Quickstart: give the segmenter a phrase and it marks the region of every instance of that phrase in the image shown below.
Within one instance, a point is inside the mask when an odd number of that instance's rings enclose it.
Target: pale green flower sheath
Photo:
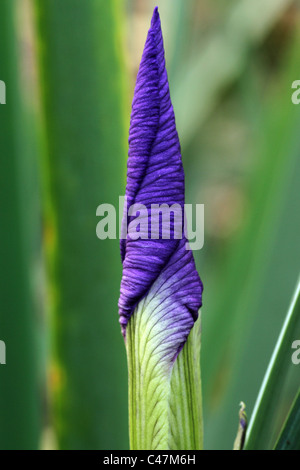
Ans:
[[[157,7],[154,12],[138,74],[132,108],[129,142],[129,151],[126,194],[127,206],[124,212],[123,224],[126,228],[127,237],[121,241],[123,272],[119,305],[120,321],[127,348],[129,375],[129,407],[130,443],[131,449],[153,450],[157,449],[194,450],[202,448],[202,415],[200,365],[200,319],[198,313],[202,303],[202,283],[196,270],[192,252],[189,248],[183,230],[180,239],[176,233],[175,215],[170,221],[170,237],[165,237],[165,228],[160,226],[156,237],[151,237],[151,223],[157,214],[153,208],[153,204],[170,206],[175,205],[181,209],[181,223],[184,227],[184,175],[178,138],[165,65],[163,40]],[[131,227],[139,227],[138,236],[131,236]],[[136,204],[139,209],[135,215],[128,209]]]

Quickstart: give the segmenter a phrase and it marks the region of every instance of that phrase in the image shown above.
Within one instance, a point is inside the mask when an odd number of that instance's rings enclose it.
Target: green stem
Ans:
[[[202,405],[201,375],[200,370],[200,348],[201,340],[200,336],[201,324],[201,318],[195,324],[183,349],[180,353],[174,365],[171,377],[171,393],[169,401],[169,418],[170,422],[169,447],[172,450],[203,450],[203,428]]]
[[[200,319],[196,322],[185,345],[173,365],[164,364],[157,353],[158,346],[145,339],[146,324],[149,320],[148,313],[143,301],[131,317],[127,327],[126,338],[129,378],[129,416],[130,446],[132,450],[199,450],[203,448],[202,402],[200,368]]]

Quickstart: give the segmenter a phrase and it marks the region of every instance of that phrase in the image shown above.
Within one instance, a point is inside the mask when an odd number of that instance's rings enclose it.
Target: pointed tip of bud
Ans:
[[[160,17],[158,9],[158,7],[157,5],[154,9],[154,10],[151,22],[151,26],[154,27],[160,23]]]

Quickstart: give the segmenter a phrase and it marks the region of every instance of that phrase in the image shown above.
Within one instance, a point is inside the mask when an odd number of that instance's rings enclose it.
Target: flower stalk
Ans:
[[[129,414],[130,448],[134,450],[203,450],[202,393],[201,388],[200,361],[200,318],[194,325],[186,343],[175,361],[171,371],[159,367],[155,361],[152,368],[149,347],[143,348],[140,343],[141,329],[148,320],[142,317],[145,312],[138,310],[129,321],[127,332],[127,342],[126,346],[127,352],[129,376]]]

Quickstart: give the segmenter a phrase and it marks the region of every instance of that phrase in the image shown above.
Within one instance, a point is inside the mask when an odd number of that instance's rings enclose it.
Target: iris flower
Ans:
[[[184,233],[179,240],[175,235],[175,222],[171,220],[171,236],[167,240],[163,235],[163,230],[160,226],[158,237],[151,238],[150,227],[154,214],[153,204],[180,207],[184,214],[185,188],[180,146],[170,94],[164,55],[164,49],[159,12],[155,8],[138,72],[133,101],[129,137],[129,151],[126,194],[127,202],[123,222],[128,228],[137,216],[129,213],[127,209],[134,205],[146,207],[149,224],[145,230],[147,236],[131,237],[128,229],[127,237],[121,241],[121,255],[123,267],[119,304],[120,321],[127,349],[129,376],[129,420],[131,449],[202,449],[202,415],[200,373],[200,321],[198,313],[202,303],[202,284],[195,267],[193,256]]]

